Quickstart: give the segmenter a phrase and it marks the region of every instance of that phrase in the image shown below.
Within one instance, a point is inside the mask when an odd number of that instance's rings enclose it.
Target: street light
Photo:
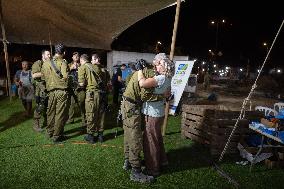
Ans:
[[[216,30],[215,45],[215,51],[217,54],[218,48],[218,40],[219,28],[219,24],[223,24],[222,23],[224,24],[226,22],[225,19],[221,19],[223,20],[212,20],[211,23],[212,25],[216,25]]]
[[[159,46],[163,45],[162,44],[162,42],[161,41],[157,41],[156,44],[155,49],[156,53],[159,53]]]
[[[268,53],[268,45],[265,41],[263,44],[263,45],[266,49],[266,53]]]

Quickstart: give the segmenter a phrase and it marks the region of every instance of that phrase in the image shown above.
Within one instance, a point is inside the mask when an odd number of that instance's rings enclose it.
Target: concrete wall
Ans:
[[[152,62],[155,56],[155,54],[151,53],[143,53],[135,52],[117,51],[112,51],[107,53],[107,67],[111,74],[112,76],[113,66],[118,65],[124,64],[135,63],[136,61],[136,59],[144,59],[149,62]],[[174,60],[188,60],[188,56],[176,56],[175,55]]]

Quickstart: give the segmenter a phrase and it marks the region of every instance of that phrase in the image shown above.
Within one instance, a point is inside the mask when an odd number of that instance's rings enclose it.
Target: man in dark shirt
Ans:
[[[122,64],[121,67],[119,67],[116,69],[112,78],[113,94],[113,103],[114,105],[118,105],[119,103],[118,99],[119,97],[119,93],[120,91],[123,87],[124,86],[122,78],[122,69],[123,71],[126,67],[126,65],[124,64]]]

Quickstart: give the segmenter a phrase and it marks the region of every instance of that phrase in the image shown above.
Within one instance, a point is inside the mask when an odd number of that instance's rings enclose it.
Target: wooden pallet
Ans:
[[[190,138],[190,139],[203,144],[210,144],[210,151],[212,155],[216,155],[220,154],[223,150],[226,143],[232,131],[239,116],[240,111],[228,111],[224,106],[216,105],[183,105],[182,108],[183,114],[182,112],[181,133],[183,138]],[[254,111],[246,111],[244,119],[239,120],[237,128],[234,133],[226,153],[231,154],[238,153],[237,145],[240,140],[252,133],[248,126],[251,121],[262,117],[261,113]]]
[[[182,113],[182,125],[181,129],[182,137],[187,138],[189,138],[200,143],[207,144],[211,143],[210,142],[210,133],[209,135],[210,120],[209,118],[213,116],[215,112],[211,110],[213,110],[221,107],[214,105],[188,105],[190,106],[184,105],[182,108],[183,112]]]

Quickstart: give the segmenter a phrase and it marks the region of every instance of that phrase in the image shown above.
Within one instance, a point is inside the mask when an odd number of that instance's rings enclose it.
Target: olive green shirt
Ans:
[[[126,87],[129,82],[134,73],[133,71],[132,73],[127,76],[125,80],[125,86],[126,84]]]
[[[41,92],[45,91],[45,85],[44,81],[42,81],[41,77],[36,77],[38,78],[34,78],[35,86],[35,96],[41,96]],[[43,60],[37,60],[32,66],[32,74],[41,72],[42,67],[43,63]]]
[[[78,81],[79,83],[83,83],[87,90],[92,91],[99,91],[101,90],[99,86],[98,82],[103,81],[103,75],[104,75],[102,71],[100,66],[91,64],[92,63],[87,63],[82,65],[81,65],[78,70]],[[92,67],[96,74],[95,76],[93,73],[91,72],[93,72],[88,66]]]
[[[41,72],[42,67],[43,63],[43,60],[38,60],[35,62],[34,63],[32,66],[32,74],[36,73]]]
[[[164,99],[164,96],[162,95],[153,94],[154,90],[154,88],[150,88],[146,89],[147,88],[142,88],[139,86],[138,77],[138,71],[134,72],[127,86],[123,95],[136,101],[156,101]],[[154,77],[155,73],[153,69],[149,68],[145,68],[144,70],[143,68],[143,75],[147,78],[149,78]]]
[[[61,73],[63,77],[61,79],[60,77],[55,71],[52,66],[50,60],[45,61],[43,64],[42,69],[42,73],[43,75],[42,80],[45,80],[46,84],[46,87],[47,91],[50,91],[54,89],[67,89],[68,85],[68,79],[67,81],[68,75],[68,70],[67,61],[62,58],[63,57],[55,56],[53,59],[53,61],[58,70],[60,70]]]

